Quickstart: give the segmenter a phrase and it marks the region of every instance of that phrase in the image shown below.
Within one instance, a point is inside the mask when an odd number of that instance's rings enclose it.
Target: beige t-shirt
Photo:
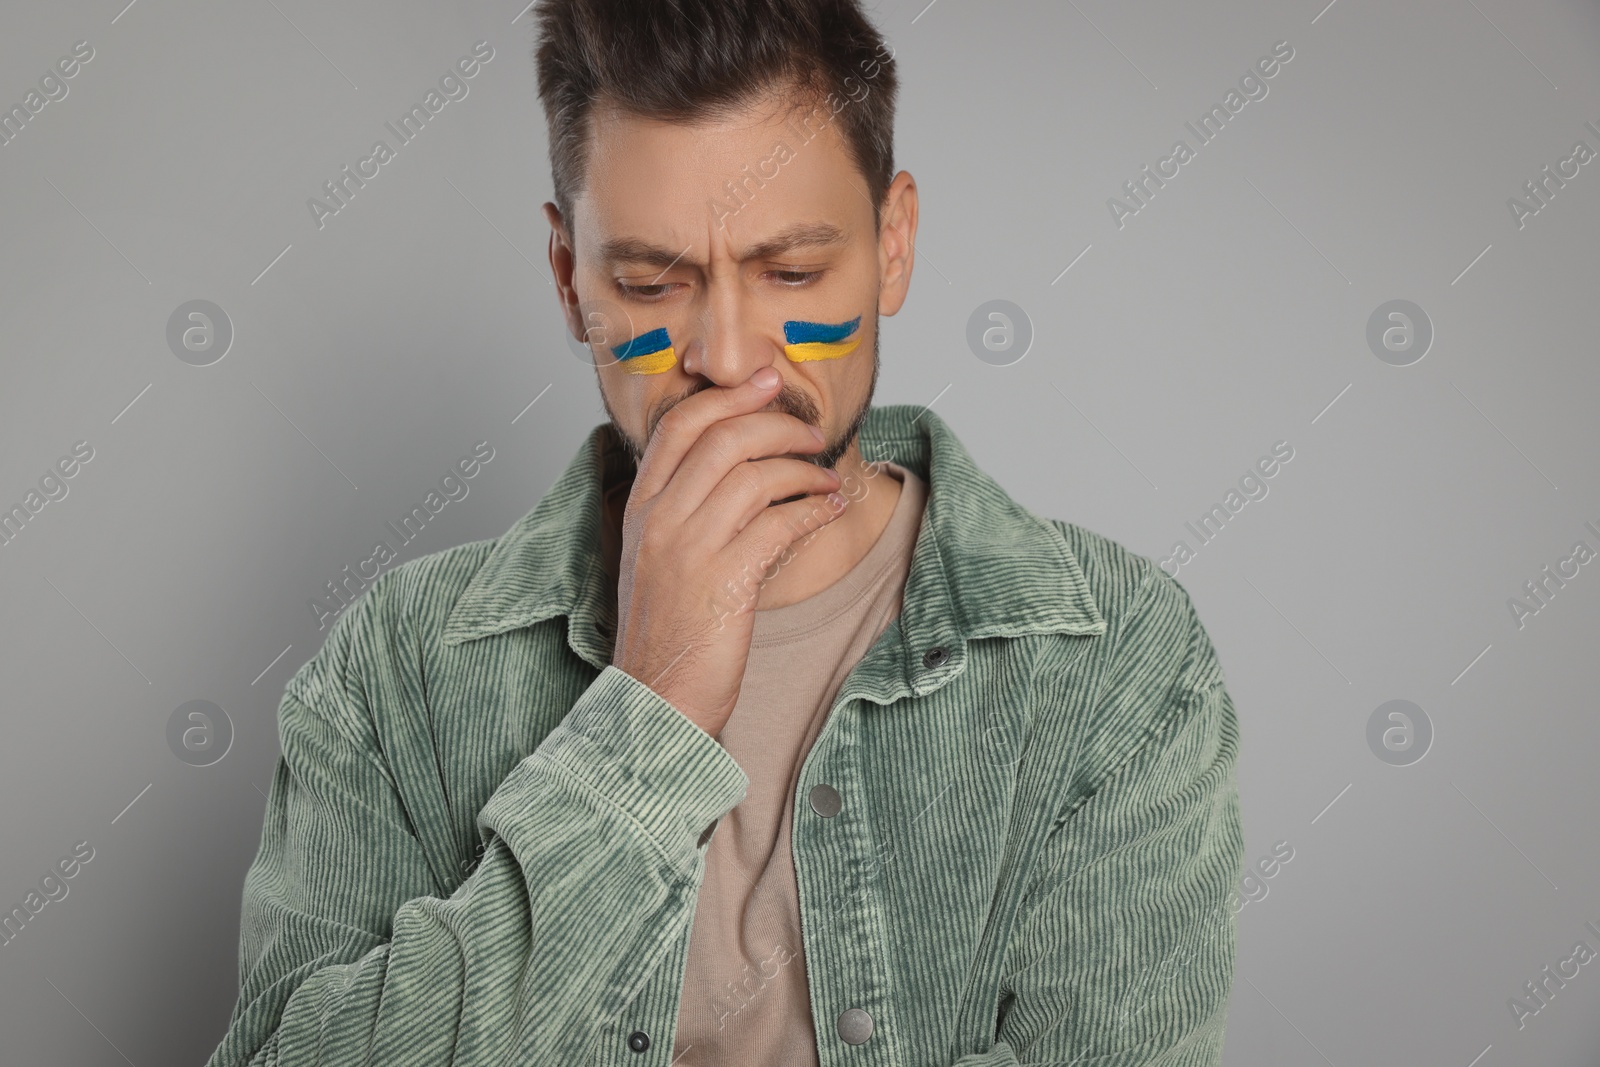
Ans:
[[[818,1064],[818,1057],[801,939],[797,882],[791,851],[791,824],[799,771],[848,673],[897,615],[927,496],[927,484],[907,468],[885,460],[864,484],[871,493],[888,473],[903,486],[890,520],[874,545],[839,581],[801,602],[755,612],[752,644],[738,702],[719,739],[751,779],[746,797],[719,821],[707,850],[705,877],[696,904],[674,1046],[674,1067],[745,1067],[752,1064]]]

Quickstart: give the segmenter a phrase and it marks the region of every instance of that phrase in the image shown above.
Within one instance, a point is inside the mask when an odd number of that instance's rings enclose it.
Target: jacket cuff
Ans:
[[[673,864],[688,873],[708,839],[711,825],[744,799],[750,782],[746,773],[721,744],[656,692],[615,665],[607,665],[536,751],[540,757],[555,761],[633,819]]]

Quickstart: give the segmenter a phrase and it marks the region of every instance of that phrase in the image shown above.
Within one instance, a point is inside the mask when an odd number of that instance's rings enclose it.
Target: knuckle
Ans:
[[[730,490],[741,498],[761,491],[764,483],[753,462],[745,461],[734,467],[729,473]]]
[[[658,439],[674,436],[687,431],[692,424],[691,414],[682,410],[680,405],[674,405],[657,420],[652,437]]]
[[[651,522],[648,517],[638,518],[635,530],[635,540],[636,552],[639,557],[655,558],[666,546],[666,536],[660,522]]]
[[[707,446],[719,460],[725,459],[736,448],[740,436],[736,427],[731,426],[725,422],[719,422],[706,431],[701,437]]]

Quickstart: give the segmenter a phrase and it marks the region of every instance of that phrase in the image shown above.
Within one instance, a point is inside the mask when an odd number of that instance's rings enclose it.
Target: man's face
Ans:
[[[870,403],[877,367],[878,315],[897,312],[909,283],[916,191],[905,173],[895,179],[880,236],[866,182],[849,156],[828,103],[794,105],[794,96],[768,97],[728,117],[685,124],[646,119],[600,104],[593,114],[585,187],[572,203],[573,219],[562,220],[547,206],[556,234],[552,252],[571,330],[590,343],[606,412],[638,463],[658,419],[675,404],[710,385],[737,386],[763,365],[775,368],[785,383],[767,409],[784,411],[824,430],[830,445],[822,454],[794,457],[833,467],[850,446]]]

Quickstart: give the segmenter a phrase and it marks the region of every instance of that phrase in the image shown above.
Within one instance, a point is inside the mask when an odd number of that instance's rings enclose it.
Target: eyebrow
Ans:
[[[741,260],[777,258],[784,254],[798,249],[827,247],[844,243],[848,237],[841,228],[827,222],[797,223],[762,242],[744,250]]]
[[[740,260],[773,259],[800,249],[828,247],[844,243],[848,238],[844,230],[830,223],[812,222],[792,225],[767,239],[744,249],[739,254]],[[606,263],[626,262],[665,269],[685,259],[685,250],[676,250],[631,237],[617,237],[601,242],[599,258]]]

